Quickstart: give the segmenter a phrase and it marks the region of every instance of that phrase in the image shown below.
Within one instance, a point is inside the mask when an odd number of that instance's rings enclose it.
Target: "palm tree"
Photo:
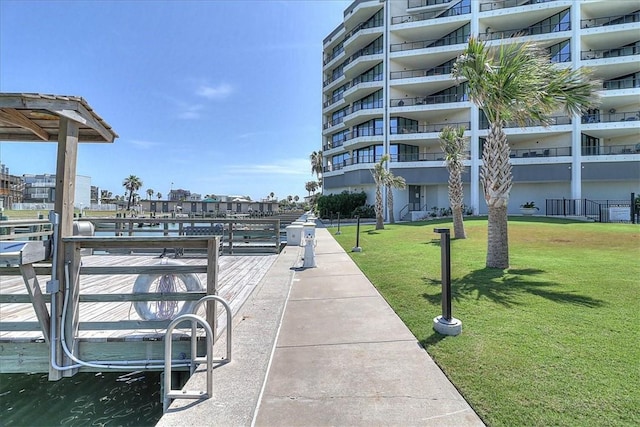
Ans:
[[[156,195],[156,196],[159,201],[162,197],[162,193],[158,192]]]
[[[311,164],[311,173],[316,175],[320,181],[323,170],[323,157],[321,149],[320,151],[313,151],[310,156]]]
[[[372,174],[376,187],[376,197],[374,209],[376,214],[376,230],[384,229],[384,210],[382,196],[382,188],[386,186],[387,196],[387,208],[389,215],[389,219],[390,223],[396,223],[393,214],[393,198],[392,189],[397,188],[402,189],[406,187],[406,182],[404,178],[396,176],[391,172],[385,168],[385,164],[391,158],[387,153],[380,158],[380,161],[375,164],[372,170]]]
[[[440,132],[441,145],[444,155],[446,166],[449,172],[448,189],[449,199],[453,217],[454,235],[455,239],[465,239],[466,237],[463,220],[463,189],[462,174],[464,170],[464,161],[466,158],[466,140],[464,136],[465,131],[464,127],[455,128],[448,126]]]
[[[273,199],[275,195],[274,192],[270,192],[269,197],[271,199]]]
[[[129,210],[131,205],[132,199],[133,201],[134,192],[138,190],[142,187],[143,183],[136,175],[131,175],[125,179],[122,184],[129,193],[127,205],[127,210]]]
[[[147,189],[146,192],[146,193],[147,194],[149,201],[153,195],[155,191],[152,189]]]
[[[305,190],[308,191],[308,192],[310,196],[312,192],[314,193],[317,191],[318,187],[318,183],[315,181],[310,181],[305,184]]]
[[[389,169],[385,175],[385,184],[387,191],[387,208],[389,220],[390,224],[394,224],[395,220],[393,210],[393,194],[392,190],[395,188],[398,189],[402,189],[406,188],[406,182],[403,177],[395,176]],[[389,156],[386,154],[388,161]]]
[[[509,157],[510,149],[503,127],[506,121],[514,121],[523,127],[530,118],[547,125],[553,112],[562,107],[570,117],[596,105],[598,97],[596,91],[600,83],[588,77],[588,73],[583,69],[557,68],[550,60],[547,52],[533,43],[504,43],[492,50],[475,37],[470,37],[467,47],[456,61],[451,74],[457,79],[466,79],[468,96],[472,102],[482,109],[489,122],[489,131],[483,150],[480,178],[488,208],[488,239],[486,267],[506,269],[509,263],[507,228],[507,207],[512,184],[511,165]]]
[[[384,180],[386,171],[384,165],[386,155],[383,155],[380,161],[374,165],[372,171],[372,175],[376,186],[375,197],[375,203],[374,208],[376,216],[376,230],[384,229],[384,215],[382,193],[382,188],[384,185]]]

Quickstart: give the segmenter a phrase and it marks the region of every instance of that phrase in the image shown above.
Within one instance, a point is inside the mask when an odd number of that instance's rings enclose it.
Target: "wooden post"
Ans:
[[[220,237],[215,237],[207,241],[207,252],[208,256],[207,271],[206,275],[207,279],[206,290],[208,295],[217,295],[218,271]],[[210,325],[215,337],[216,333],[216,322],[217,318],[216,301],[208,301],[206,307],[206,322]]]
[[[57,154],[55,200],[54,208],[59,217],[57,232],[53,237],[58,247],[57,251],[56,274],[52,279],[58,283],[61,291],[57,293],[55,313],[57,318],[51,320],[57,328],[57,341],[51,344],[56,347],[57,363],[62,363],[63,350],[59,339],[61,331],[61,317],[64,298],[64,279],[65,251],[62,237],[73,235],[73,213],[77,156],[78,135],[79,131],[77,123],[64,117],[60,117],[60,122]],[[57,380],[61,378],[60,372],[50,369],[49,380]]]

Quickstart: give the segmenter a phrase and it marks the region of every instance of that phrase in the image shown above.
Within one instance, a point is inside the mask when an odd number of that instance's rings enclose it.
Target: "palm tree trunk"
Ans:
[[[493,268],[505,269],[509,267],[508,229],[507,212],[507,205],[495,207],[489,206],[488,213],[488,245],[487,250],[486,267]]]
[[[466,235],[464,226],[463,217],[462,207],[458,205],[452,207],[453,222],[454,230],[454,239],[466,239]]]
[[[387,207],[388,213],[389,223],[394,224],[395,224],[395,220],[393,210],[393,199],[392,188],[391,186],[387,186]]]
[[[376,230],[384,229],[383,216],[383,209],[382,196],[381,185],[377,185],[376,192],[375,210],[376,214]]]
[[[449,198],[452,211],[454,228],[454,238],[459,239],[465,239],[466,235],[464,227],[463,216],[463,192],[462,171],[459,167],[454,170],[450,171],[449,182]]]
[[[491,123],[489,133],[483,151],[483,164],[481,170],[481,178],[485,197],[488,207],[488,242],[486,266],[490,268],[497,268],[504,269],[509,267],[509,254],[507,230],[507,208],[512,182],[512,168],[509,157],[509,147],[506,136],[503,131],[501,122],[497,119],[496,123]]]

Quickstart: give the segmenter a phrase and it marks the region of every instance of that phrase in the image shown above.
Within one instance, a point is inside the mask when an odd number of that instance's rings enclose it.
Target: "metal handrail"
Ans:
[[[211,328],[204,318],[194,314],[185,314],[176,318],[169,324],[165,333],[165,340],[164,357],[165,361],[164,370],[164,381],[163,412],[167,411],[172,399],[207,399],[213,396],[213,364],[212,353],[210,350],[213,346],[213,333]],[[195,329],[197,323],[201,324],[205,330],[207,343],[206,362],[206,373],[207,375],[205,391],[197,391],[171,388],[171,375],[172,369],[171,365],[172,343],[171,337],[174,329],[179,324],[186,321],[191,321],[192,331]],[[197,339],[196,335],[192,333],[191,340],[192,352],[195,347],[195,343]],[[194,353],[192,353],[192,363],[202,363],[202,359],[198,359]]]

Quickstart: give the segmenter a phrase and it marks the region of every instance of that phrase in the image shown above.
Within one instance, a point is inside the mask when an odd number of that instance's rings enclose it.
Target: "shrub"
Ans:
[[[366,202],[366,195],[364,192],[356,193],[350,193],[346,191],[339,194],[321,195],[317,201],[317,211],[321,218],[327,218],[331,215],[337,215],[338,212],[343,217],[350,217],[356,208],[364,206]]]

